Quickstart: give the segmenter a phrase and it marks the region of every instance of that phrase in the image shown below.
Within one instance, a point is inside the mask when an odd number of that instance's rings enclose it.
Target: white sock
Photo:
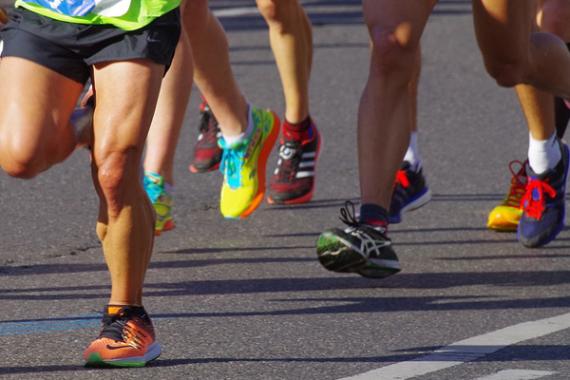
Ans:
[[[410,141],[404,159],[406,162],[410,163],[411,169],[417,172],[421,167],[421,158],[419,154],[418,146],[417,141],[417,132],[412,132],[410,136]]]
[[[561,153],[559,145],[557,142],[556,134],[554,132],[548,140],[537,140],[533,138],[531,134],[529,134],[529,142],[528,157],[530,166],[535,173],[539,175],[544,173],[550,169],[554,169],[561,159]]]
[[[248,105],[247,116],[248,114],[247,122],[248,120],[248,125],[246,131],[234,136],[227,136],[222,133],[222,135],[228,147],[231,147],[240,142],[245,138],[251,134],[253,130],[253,126],[252,107]]]

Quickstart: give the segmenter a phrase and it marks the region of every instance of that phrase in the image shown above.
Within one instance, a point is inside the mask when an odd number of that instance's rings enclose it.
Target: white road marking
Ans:
[[[557,372],[543,371],[526,370],[518,369],[512,369],[508,370],[504,370],[491,375],[482,377],[475,379],[476,380],[529,380],[538,379],[547,376],[555,374]]]
[[[219,9],[213,11],[214,15],[221,18],[226,17],[235,17],[252,15],[256,15],[259,13],[257,7],[238,7],[236,8]]]
[[[472,361],[496,352],[506,347],[528,340],[537,338],[570,328],[570,313],[530,322],[522,323],[453,343],[430,354],[411,360],[393,364],[374,370],[342,379],[343,380],[403,380],[408,379],[460,365],[466,362]]]

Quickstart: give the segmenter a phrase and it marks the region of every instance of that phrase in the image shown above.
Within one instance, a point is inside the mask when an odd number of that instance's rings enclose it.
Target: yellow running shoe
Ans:
[[[248,217],[260,204],[265,195],[266,166],[268,158],[279,134],[280,120],[274,112],[250,107],[250,121],[253,125],[253,129],[248,137],[230,147],[221,136],[218,142],[223,151],[220,169],[224,176],[224,182],[221,190],[220,209],[223,216],[231,219]]]
[[[173,199],[171,194],[166,189],[167,187],[163,177],[157,173],[145,172],[144,179],[144,188],[152,204],[156,214],[155,229],[155,235],[159,236],[162,232],[171,230],[175,228],[175,224],[172,215]]]
[[[509,163],[509,169],[512,175],[511,183],[509,192],[504,200],[491,211],[488,218],[487,227],[492,230],[507,232],[516,232],[519,221],[522,215],[521,200],[525,193],[527,181],[525,163],[516,160]],[[517,165],[519,170],[515,170]]]

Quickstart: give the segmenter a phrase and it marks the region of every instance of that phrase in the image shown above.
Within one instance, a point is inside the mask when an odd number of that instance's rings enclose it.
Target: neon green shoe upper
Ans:
[[[228,146],[222,136],[217,142],[223,150],[223,154],[220,169],[224,176],[224,182],[221,190],[220,209],[223,216],[227,218],[244,218],[250,215],[260,204],[265,194],[265,174],[267,161],[278,135],[280,122],[277,116],[272,112],[251,107],[250,119],[253,124],[253,130],[250,135],[232,146]]]

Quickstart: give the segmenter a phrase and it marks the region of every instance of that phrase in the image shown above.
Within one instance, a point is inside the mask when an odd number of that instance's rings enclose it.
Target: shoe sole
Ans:
[[[385,278],[400,272],[401,268],[399,262],[394,260],[374,259],[367,258],[358,252],[358,249],[346,240],[339,237],[328,232],[324,232],[319,238],[317,244],[317,253],[320,263],[328,270],[341,273],[356,273],[364,277],[379,279]],[[346,263],[342,265],[338,265],[339,260]],[[321,250],[321,246],[326,247]]]
[[[275,112],[267,110],[267,112],[270,112],[273,118],[273,124],[272,129],[263,146],[258,159],[258,167],[257,172],[259,176],[258,181],[258,191],[249,207],[245,210],[237,217],[224,217],[227,219],[244,219],[251,215],[259,206],[262,202],[265,196],[266,183],[265,185],[266,177],[266,172],[267,162],[277,139],[279,132],[281,123],[279,118]]]
[[[432,198],[431,190],[427,189],[424,193],[421,194],[416,198],[401,209],[399,215],[395,216],[389,216],[389,224],[397,224],[402,222],[402,214],[419,209],[428,203]]]
[[[156,359],[160,356],[161,352],[161,348],[159,344],[155,342],[150,346],[145,355],[137,357],[126,358],[106,360],[102,359],[99,353],[93,353],[88,357],[85,365],[89,367],[144,367],[148,363]]]
[[[267,199],[268,204],[285,205],[291,205],[307,203],[311,201],[313,197],[316,188],[317,178],[317,173],[318,159],[320,155],[320,152],[323,140],[322,141],[322,136],[319,132],[319,140],[315,157],[315,162],[314,171],[315,173],[313,177],[313,186],[311,190],[307,193],[299,197],[285,200],[275,200],[270,195]]]
[[[535,241],[527,241],[521,240],[520,232],[517,227],[517,239],[521,244],[527,248],[538,248],[544,246],[553,241],[564,228],[565,226],[565,207],[566,189],[568,177],[568,173],[570,168],[570,150],[566,144],[563,144],[564,148],[564,154],[566,155],[567,163],[565,170],[564,177],[564,188],[563,205],[561,221],[552,234],[544,239],[542,240],[539,239]]]

